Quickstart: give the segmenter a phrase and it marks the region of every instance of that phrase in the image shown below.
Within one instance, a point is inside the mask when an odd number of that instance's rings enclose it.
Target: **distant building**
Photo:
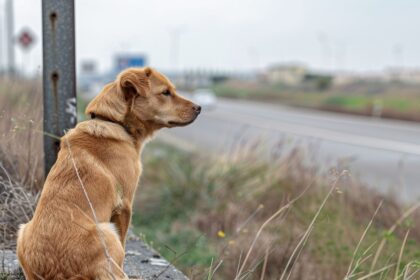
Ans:
[[[420,70],[418,69],[393,68],[389,68],[384,71],[384,79],[388,81],[396,81],[415,85],[420,84]]]
[[[271,83],[280,83],[293,86],[297,85],[303,82],[308,71],[305,65],[299,64],[277,64],[279,65],[274,65],[268,68],[264,75],[263,75],[265,80]]]
[[[98,73],[97,68],[97,62],[93,60],[85,60],[81,62],[80,67],[80,71],[78,75],[78,79],[77,84],[78,88],[83,92],[85,92],[89,90],[92,85],[92,84],[96,83],[101,82],[102,78],[102,76]]]
[[[382,71],[370,72],[361,72],[357,73],[353,72],[343,72],[335,73],[334,78],[334,86],[342,86],[350,84],[365,82],[372,83],[377,83],[398,82],[410,85],[420,85],[420,69],[393,68],[388,68]]]
[[[214,84],[221,83],[229,79],[233,78],[237,79],[242,76],[238,73],[233,74],[231,73],[218,71],[206,70],[188,70],[184,71],[162,71],[178,88],[186,90],[190,90],[200,88],[208,88],[214,85]],[[246,80],[249,80],[248,75]],[[256,76],[254,74],[252,77]]]
[[[92,60],[85,60],[81,62],[81,67],[80,65],[81,74],[85,75],[88,74],[96,74],[97,72],[97,65],[96,61]]]
[[[333,86],[343,86],[355,83],[361,79],[361,77],[352,72],[339,72],[334,74],[334,79]]]
[[[261,80],[272,84],[280,84],[295,88],[297,87],[302,88],[314,88],[318,90],[327,90],[333,84],[334,76],[326,72],[310,70],[305,66],[301,64],[296,63],[294,64],[281,64],[272,66],[267,69],[260,77]]]

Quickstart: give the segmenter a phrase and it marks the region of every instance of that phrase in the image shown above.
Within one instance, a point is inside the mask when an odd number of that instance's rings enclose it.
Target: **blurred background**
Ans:
[[[420,2],[416,1],[360,0],[329,1],[325,0],[283,0],[143,1],[77,0],[76,5],[76,40],[78,119],[84,121],[83,107],[124,68],[151,66],[169,76],[181,94],[201,104],[204,109],[198,120],[188,127],[161,131],[144,152],[145,170],[136,204],[137,212],[133,220],[135,231],[193,279],[282,279],[358,279],[383,268],[371,279],[419,279],[420,251],[420,185],[420,38],[418,34]],[[0,0],[0,124],[2,165],[20,186],[35,195],[42,185],[42,98],[42,17],[40,0]],[[263,223],[303,191],[303,196],[291,210],[279,213],[260,237],[256,234]],[[381,207],[368,234],[362,235],[379,204]],[[323,198],[329,198],[329,204],[322,205]],[[316,215],[319,206],[323,211],[320,217]],[[253,239],[258,239],[255,247],[251,246]]]

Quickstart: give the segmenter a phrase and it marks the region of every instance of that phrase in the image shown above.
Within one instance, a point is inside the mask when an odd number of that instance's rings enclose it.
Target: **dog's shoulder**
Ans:
[[[122,141],[127,141],[132,142],[131,136],[127,133],[123,127],[118,124],[100,120],[87,120],[89,121],[84,121],[80,123],[73,129],[68,132],[68,137],[73,137],[80,133],[80,132],[88,134],[95,137],[100,138],[110,139]]]

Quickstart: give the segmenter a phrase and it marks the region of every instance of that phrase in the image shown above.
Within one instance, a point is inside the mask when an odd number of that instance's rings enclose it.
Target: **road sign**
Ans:
[[[29,50],[31,46],[32,47],[35,42],[35,37],[32,32],[28,29],[25,29],[21,31],[17,39],[17,41],[20,47],[24,50]]]
[[[130,67],[142,67],[146,65],[146,57],[143,55],[118,55],[117,54],[116,59],[115,71],[118,72]]]

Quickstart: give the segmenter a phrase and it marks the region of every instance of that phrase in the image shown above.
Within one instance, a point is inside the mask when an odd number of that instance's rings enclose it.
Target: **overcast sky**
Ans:
[[[270,64],[295,61],[302,62],[315,69],[336,70],[374,71],[391,66],[420,67],[420,1],[414,0],[221,0],[76,0],[76,40],[78,65],[84,59],[96,60],[101,71],[111,67],[114,54],[120,52],[138,52],[146,54],[151,65],[162,69],[179,68],[185,69],[198,68],[230,70],[245,70],[265,67]],[[41,66],[41,0],[15,0],[15,33],[28,26],[37,35],[37,43],[28,56],[25,65],[33,69]],[[17,49],[18,66],[23,66],[21,50]],[[4,0],[0,0],[1,7],[4,7]]]

